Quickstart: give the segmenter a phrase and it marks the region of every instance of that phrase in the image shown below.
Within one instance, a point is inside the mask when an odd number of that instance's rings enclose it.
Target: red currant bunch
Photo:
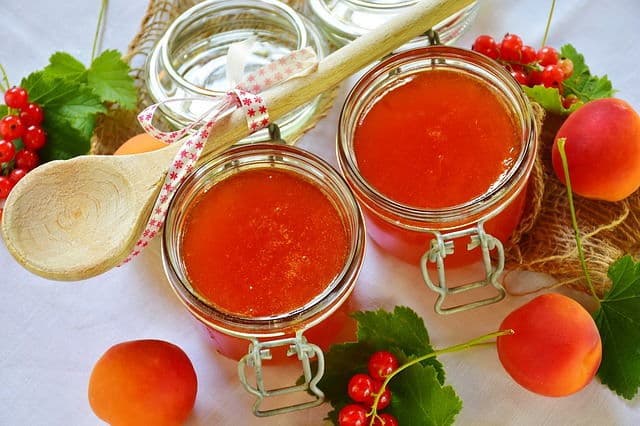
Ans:
[[[11,87],[4,94],[5,103],[9,110],[9,114],[0,119],[0,200],[7,198],[14,185],[32,169],[38,165],[39,161],[37,151],[44,147],[46,143],[46,134],[41,126],[44,119],[44,113],[42,107],[29,101],[27,91],[20,87]]]
[[[477,37],[472,46],[472,50],[483,54],[503,64],[510,72],[513,77],[519,84],[531,87],[539,85],[549,88],[557,88],[562,96],[562,83],[573,74],[573,62],[569,59],[560,57],[559,53],[552,47],[546,45],[537,51],[533,47],[524,44],[519,35],[507,33],[499,44],[490,35],[481,35]],[[563,97],[563,105],[568,108],[579,99],[574,96]]]
[[[369,358],[368,367],[369,374],[359,373],[352,376],[348,383],[347,392],[349,396],[355,403],[349,404],[341,409],[338,416],[339,426],[364,426],[370,423],[368,418],[371,414],[371,410],[377,398],[376,413],[390,406],[392,394],[388,388],[381,389],[383,382],[387,376],[395,371],[398,367],[398,360],[392,353],[385,351],[377,351]],[[373,425],[378,426],[398,426],[398,421],[394,416],[388,413],[376,414]]]

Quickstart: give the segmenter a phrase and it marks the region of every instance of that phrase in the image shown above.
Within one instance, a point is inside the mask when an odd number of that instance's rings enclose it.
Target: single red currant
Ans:
[[[392,396],[391,391],[386,386],[383,392],[378,401],[376,410],[383,410],[390,405]],[[379,393],[382,386],[382,383],[378,381],[375,381],[374,386],[374,393],[370,397],[367,402],[368,406],[372,407],[375,400],[375,394]]]
[[[515,63],[510,63],[507,68],[508,70],[525,72],[523,65]]]
[[[11,172],[8,177],[14,185],[20,180],[27,174],[27,170],[22,169],[18,168],[14,168]]]
[[[520,84],[523,85],[527,85],[528,81],[528,79],[526,75],[523,71],[516,71],[512,70],[510,73],[515,80]]]
[[[4,176],[0,176],[0,199],[6,199],[8,196],[14,185],[8,177]]]
[[[14,144],[10,141],[0,140],[0,163],[10,162],[15,156],[15,148]]]
[[[562,99],[562,104],[564,108],[569,109],[571,106],[579,101],[578,97],[572,94],[567,96]]]
[[[367,413],[366,409],[362,406],[357,404],[349,404],[341,409],[338,415],[338,420],[339,426],[364,426],[368,424],[367,417]]]
[[[21,121],[18,116],[12,115],[8,115],[0,120],[0,136],[6,140],[9,141],[19,138],[23,135],[25,129]]]
[[[557,64],[559,57],[558,53],[553,47],[549,46],[544,46],[539,50],[537,54],[537,58],[541,66],[553,65]]]
[[[374,426],[399,426],[398,420],[392,415],[388,413],[384,413],[379,415],[380,416],[376,418],[373,423]]]
[[[533,70],[528,74],[527,79],[527,85],[531,87],[542,84],[542,71],[537,70]]]
[[[521,53],[523,45],[522,39],[518,36],[514,34],[506,34],[501,43],[500,48],[500,54],[502,59],[507,61],[516,62],[520,62],[521,58]]]
[[[34,125],[30,125],[26,130],[22,138],[25,147],[30,150],[35,151],[39,150],[45,145],[46,141],[46,135],[44,131],[39,127]]]
[[[368,364],[368,369],[369,373],[372,378],[380,381],[384,380],[387,376],[398,368],[398,361],[394,354],[387,351],[378,351],[371,355]]]
[[[28,95],[26,90],[20,87],[16,87],[14,86],[6,91],[4,95],[5,104],[10,108],[21,109],[26,108],[28,101]]]
[[[497,45],[495,41],[491,36],[487,35],[481,35],[477,37],[472,46],[472,50],[485,55],[493,59],[497,59],[500,55]]]
[[[375,390],[375,383],[374,379],[369,376],[365,374],[356,374],[349,380],[347,392],[351,399],[357,402],[366,402],[370,400],[371,396]]]
[[[521,63],[526,64],[530,64],[536,61],[537,59],[537,53],[535,49],[531,46],[527,45],[524,45],[521,50]]]
[[[39,125],[41,124],[44,118],[44,113],[42,108],[38,105],[33,103],[29,103],[20,113],[20,118],[24,126]]]
[[[34,152],[27,149],[22,149],[15,154],[15,167],[17,168],[24,169],[28,171],[36,167],[39,163],[39,159],[38,155]]]
[[[557,65],[547,65],[542,72],[541,80],[543,85],[547,87],[559,88],[564,80],[564,74],[561,68]]]
[[[573,67],[573,62],[569,59],[562,59],[558,61],[558,67],[563,71],[564,77],[565,80],[570,77],[573,73],[574,65]]]

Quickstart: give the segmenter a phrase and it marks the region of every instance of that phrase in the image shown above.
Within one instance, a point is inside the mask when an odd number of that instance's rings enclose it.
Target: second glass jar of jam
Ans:
[[[239,376],[246,389],[257,397],[253,412],[259,416],[275,414],[316,405],[322,402],[322,392],[315,387],[323,372],[323,350],[338,339],[346,340],[344,334],[351,326],[347,313],[347,301],[354,287],[364,256],[365,233],[363,219],[356,201],[343,178],[322,159],[294,147],[272,143],[240,146],[229,150],[205,164],[186,179],[170,204],[164,232],[162,250],[166,274],[174,290],[189,311],[206,326],[217,350],[227,357],[239,359]],[[263,382],[262,365],[273,357],[296,359],[302,363],[306,384],[270,391]],[[267,410],[260,408],[263,400],[283,393],[308,391],[316,397],[310,402]],[[255,370],[256,384],[250,384],[247,379],[246,370]],[[318,371],[313,375],[309,365],[312,358],[318,359]]]
[[[337,150],[340,167],[364,210],[369,234],[382,247],[401,259],[421,266],[426,283],[440,294],[435,306],[438,312],[447,313],[494,302],[505,296],[498,279],[504,264],[503,247],[518,224],[523,211],[527,182],[534,163],[537,143],[536,127],[529,102],[517,83],[500,64],[475,52],[446,46],[433,46],[399,53],[376,65],[358,81],[346,99],[339,122]],[[482,280],[453,288],[447,288],[445,266],[466,266],[479,260],[484,263],[485,276]],[[497,296],[455,306],[443,307],[447,295],[487,285],[497,288]]]

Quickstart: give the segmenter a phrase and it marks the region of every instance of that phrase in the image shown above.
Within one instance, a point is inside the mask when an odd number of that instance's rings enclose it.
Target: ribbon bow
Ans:
[[[219,118],[240,107],[244,110],[247,121],[247,125],[251,133],[268,126],[269,122],[268,110],[261,92],[291,78],[304,76],[315,70],[318,62],[313,48],[305,48],[293,52],[249,74],[222,98],[201,98],[173,99],[149,106],[138,115],[138,119],[143,129],[151,136],[166,143],[172,143],[187,137],[169,166],[162,188],[156,200],[146,227],[129,256],[122,263],[127,263],[140,253],[159,232],[164,223],[169,203],[180,185],[195,166],[203,151],[205,145],[210,136],[215,139],[215,125]],[[158,107],[169,102],[191,100],[196,99],[211,103],[211,108],[186,127],[172,132],[162,132],[152,124],[153,117]],[[227,62],[235,65],[228,67],[228,79],[233,81],[231,69],[239,63],[231,57],[233,51],[231,47]],[[243,50],[235,48],[236,52]]]

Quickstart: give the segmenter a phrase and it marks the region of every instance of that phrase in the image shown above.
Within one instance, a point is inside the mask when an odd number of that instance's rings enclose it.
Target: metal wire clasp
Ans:
[[[431,240],[430,248],[422,257],[420,263],[423,278],[427,286],[439,294],[434,309],[439,314],[449,314],[467,310],[497,302],[505,298],[505,290],[498,280],[504,270],[504,251],[502,242],[484,231],[483,224],[479,223],[476,227],[444,234],[435,231],[435,238]],[[470,235],[471,240],[467,247],[468,252],[480,247],[486,277],[482,280],[465,284],[451,288],[447,287],[445,272],[444,258],[454,253],[454,239]],[[492,285],[498,292],[496,296],[444,308],[443,305],[447,296],[461,293],[486,286]],[[438,282],[434,283],[429,276],[428,267],[429,262],[436,264]],[[490,252],[496,249],[497,265],[493,266]]]
[[[253,339],[248,352],[238,363],[238,373],[241,383],[248,392],[256,396],[252,409],[255,416],[264,417],[310,408],[324,403],[324,394],[317,386],[324,373],[324,358],[322,350],[316,345],[307,342],[300,330],[294,338],[288,338],[264,342]],[[262,367],[262,361],[272,359],[271,348],[288,345],[287,357],[291,357],[295,355],[302,364],[304,382],[302,384],[273,389],[266,389],[264,381]],[[259,408],[266,398],[299,392],[309,395],[314,399],[309,401],[265,410]],[[246,374],[247,367],[254,368],[256,382],[255,386],[248,382]],[[312,373],[310,360],[317,357],[317,370],[314,376]]]

